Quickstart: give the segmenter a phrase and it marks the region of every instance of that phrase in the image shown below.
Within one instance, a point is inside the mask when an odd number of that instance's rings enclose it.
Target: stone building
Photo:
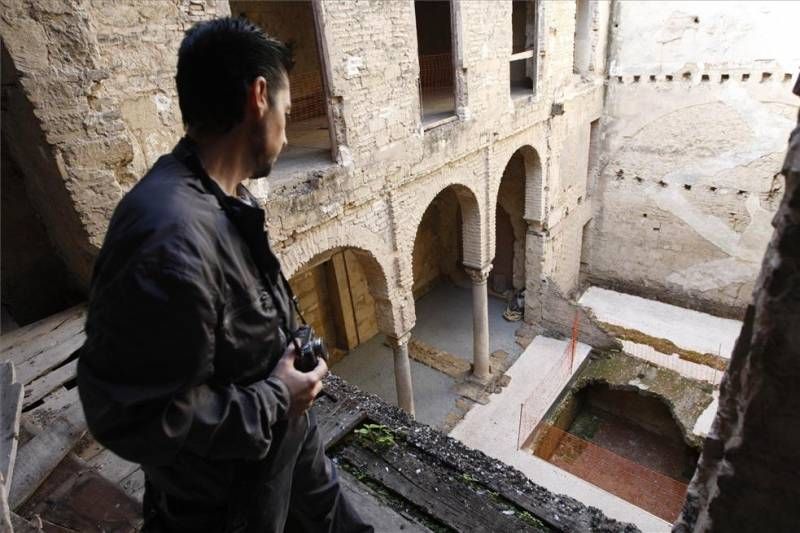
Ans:
[[[772,5],[724,15],[713,5],[680,8],[599,1],[255,1],[173,0],[169,2],[43,1],[0,0],[3,47],[3,313],[24,324],[82,299],[112,208],[152,163],[183,135],[174,84],[176,51],[184,31],[196,21],[231,13],[246,16],[295,46],[297,66],[291,75],[294,112],[288,131],[289,147],[269,179],[250,184],[268,211],[268,231],[310,321],[342,354],[380,333],[393,345],[398,404],[414,413],[407,343],[416,322],[415,301],[444,277],[472,289],[473,372],[478,381],[490,378],[487,294],[526,290],[525,321],[530,327],[565,333],[577,308],[571,299],[586,280],[736,316],[745,306],[769,232],[768,221],[776,206],[774,173],[785,136],[790,87],[799,61],[773,54],[792,28],[780,26],[773,41],[759,42],[767,20],[789,21],[793,6]],[[595,346],[609,341],[584,313],[581,338]],[[743,112],[756,114],[762,122],[744,124]]]

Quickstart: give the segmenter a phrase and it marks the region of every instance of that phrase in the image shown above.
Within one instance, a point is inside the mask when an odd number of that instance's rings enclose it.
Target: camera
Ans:
[[[294,332],[293,341],[297,350],[298,354],[295,361],[295,368],[302,372],[308,372],[317,367],[319,357],[327,362],[329,358],[329,354],[323,339],[315,335],[313,328],[308,325],[303,325]]]

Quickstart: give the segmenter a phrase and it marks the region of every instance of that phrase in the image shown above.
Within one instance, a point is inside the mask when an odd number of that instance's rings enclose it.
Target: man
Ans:
[[[114,213],[95,267],[86,328],[87,339],[80,356],[77,381],[88,424],[97,440],[122,457],[142,464],[146,482],[144,499],[145,531],[370,531],[343,497],[333,465],[325,456],[315,420],[308,410],[328,369],[324,361],[306,374],[295,369],[291,337],[297,326],[291,305],[293,297],[264,231],[265,214],[242,184],[245,179],[266,176],[286,142],[284,125],[291,106],[287,75],[292,65],[289,49],[245,20],[226,18],[198,24],[188,31],[180,47],[176,80],[181,111],[187,134],[170,154],[161,157],[143,179],[123,198]]]

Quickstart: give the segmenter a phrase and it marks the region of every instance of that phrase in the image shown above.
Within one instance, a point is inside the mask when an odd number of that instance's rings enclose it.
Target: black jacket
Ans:
[[[295,329],[290,290],[264,231],[265,214],[245,188],[241,189],[242,200],[226,196],[202,168],[190,140],[184,138],[171,153],[160,158],[146,176],[123,198],[115,211],[95,267],[90,294],[85,343],[81,350],[78,369],[78,386],[88,425],[95,439],[121,457],[144,465],[149,480],[172,496],[189,501],[221,502],[229,498],[240,466],[279,453],[290,395],[281,381],[268,377],[287,346],[287,334]]]

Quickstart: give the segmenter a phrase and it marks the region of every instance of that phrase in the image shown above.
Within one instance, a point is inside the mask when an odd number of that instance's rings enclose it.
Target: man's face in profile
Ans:
[[[267,87],[269,97],[267,101],[268,108],[261,118],[254,123],[254,131],[251,137],[253,141],[252,150],[253,159],[256,163],[256,171],[252,178],[263,178],[269,175],[274,164],[283,148],[287,145],[286,130],[287,118],[291,110],[291,96],[288,78],[284,73],[284,82],[282,87]]]

